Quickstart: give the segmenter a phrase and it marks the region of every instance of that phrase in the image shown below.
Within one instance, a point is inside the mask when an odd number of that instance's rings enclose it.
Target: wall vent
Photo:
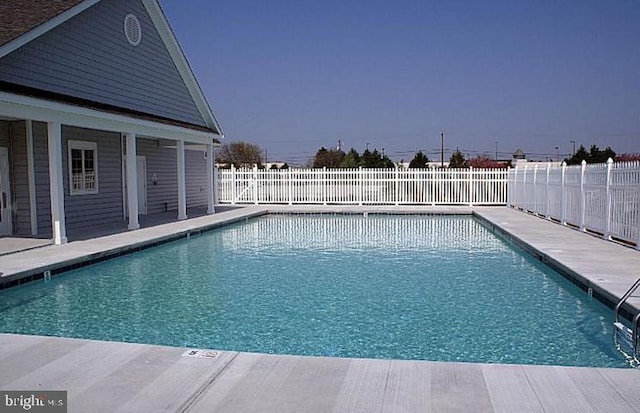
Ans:
[[[131,45],[136,46],[140,43],[142,35],[141,27],[140,23],[138,19],[135,15],[131,14],[126,14],[124,21],[124,32],[126,37],[128,41]]]

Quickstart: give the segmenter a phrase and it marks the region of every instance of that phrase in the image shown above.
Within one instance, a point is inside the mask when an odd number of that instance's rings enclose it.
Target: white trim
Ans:
[[[35,173],[35,164],[33,148],[33,124],[31,120],[26,120],[26,139],[28,186],[30,210],[30,218],[31,232],[32,236],[38,236],[37,210],[36,194]]]
[[[0,47],[0,58],[1,58],[30,42],[56,27],[85,10],[91,7],[101,0],[86,0],[73,7],[27,32],[8,43]]]
[[[220,136],[211,132],[200,131],[178,126],[124,116],[100,111],[93,109],[30,97],[0,91],[0,113],[4,116],[44,122],[59,122],[66,125],[115,132],[130,131],[139,136],[177,140],[184,140],[196,143],[207,144]]]
[[[71,196],[93,194],[99,194],[98,151],[97,142],[86,141],[68,140],[67,143],[67,150],[68,156],[67,160],[68,168],[69,190],[69,195]],[[83,189],[74,190],[73,179],[72,150],[82,150],[82,158],[83,182]],[[88,189],[84,188],[86,182],[84,178],[85,171],[84,154],[84,150],[89,150],[94,152],[94,189]]]
[[[64,197],[63,182],[61,126],[61,122],[48,122],[47,127],[49,174],[51,211],[53,242],[56,245],[67,243],[65,218]]]
[[[224,134],[194,75],[183,51],[174,34],[162,9],[156,0],[141,0],[155,26],[182,78],[207,126],[217,131],[220,135]]]
[[[214,147],[212,142],[211,144],[207,145],[207,152],[205,152],[206,157],[207,181],[207,188],[206,192],[207,196],[207,214],[211,214],[215,213],[215,209],[214,205],[215,201],[214,192],[214,171],[213,167],[214,163],[213,161],[214,157]]]
[[[184,141],[178,141],[177,144],[176,157],[177,155],[177,167],[178,189],[178,220],[182,220],[187,219],[186,206],[186,190],[185,167],[185,149]]]

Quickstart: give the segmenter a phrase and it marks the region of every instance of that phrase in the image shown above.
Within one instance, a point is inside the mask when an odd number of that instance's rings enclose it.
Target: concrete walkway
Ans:
[[[184,412],[476,412],[555,411],[562,412],[640,412],[640,371],[633,369],[611,369],[408,361],[324,358],[228,352],[185,354],[186,349],[137,344],[0,334],[0,390],[68,390],[70,412],[114,411],[131,412],[175,411]],[[602,292],[602,296],[616,299],[639,276],[640,252],[504,207],[473,209],[487,225],[515,242],[525,243],[534,255],[564,268],[566,273]],[[62,247],[50,246],[0,257],[0,270],[14,277],[51,267],[62,268],[71,264],[124,252],[132,245],[137,248],[210,227],[268,212],[412,212],[441,212],[472,213],[471,208],[313,207],[252,207],[92,240],[74,242]]]

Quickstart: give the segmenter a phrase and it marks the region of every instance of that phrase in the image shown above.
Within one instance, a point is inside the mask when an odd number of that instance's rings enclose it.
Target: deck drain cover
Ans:
[[[185,351],[182,355],[182,356],[193,357],[201,358],[216,359],[219,357],[220,353],[219,351],[207,350],[202,350],[192,349]]]

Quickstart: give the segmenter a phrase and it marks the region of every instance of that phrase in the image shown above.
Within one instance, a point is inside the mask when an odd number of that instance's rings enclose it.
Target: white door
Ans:
[[[5,235],[11,235],[12,233],[11,198],[9,172],[9,163],[8,148],[0,147],[0,236]]]
[[[147,214],[147,171],[146,156],[136,156],[137,178],[138,204],[139,214]]]

